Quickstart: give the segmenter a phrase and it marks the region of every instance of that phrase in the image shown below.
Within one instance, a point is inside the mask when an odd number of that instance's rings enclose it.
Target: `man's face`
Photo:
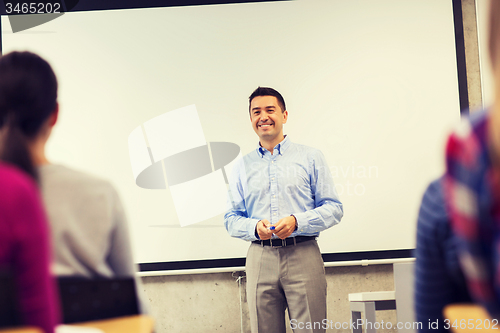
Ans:
[[[273,96],[258,96],[253,98],[250,104],[250,115],[252,126],[254,130],[262,141],[272,141],[276,139],[281,139],[283,136],[283,125],[287,120],[288,113],[285,109],[283,113],[278,103],[277,98]]]

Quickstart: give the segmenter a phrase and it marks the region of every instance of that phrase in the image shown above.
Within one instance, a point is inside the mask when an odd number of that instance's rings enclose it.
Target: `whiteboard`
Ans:
[[[399,0],[299,0],[293,1],[67,13],[52,21],[24,32],[11,33],[7,17],[2,17],[3,51],[28,50],[38,53],[51,63],[59,80],[60,119],[48,144],[48,156],[51,161],[79,169],[109,180],[117,187],[128,214],[135,259],[138,263],[149,263],[245,257],[249,243],[229,237],[223,225],[223,212],[212,211],[204,221],[181,226],[172,190],[142,188],[137,185],[133,164],[148,166],[143,143],[131,144],[139,147],[140,161],[130,157],[131,133],[148,138],[146,124],[156,118],[193,105],[198,116],[179,123],[168,131],[176,134],[167,147],[218,142],[235,144],[244,155],[256,148],[259,139],[252,130],[248,114],[248,97],[257,86],[270,86],[282,92],[290,115],[284,131],[292,141],[320,149],[327,158],[345,213],[341,223],[322,233],[318,241],[323,253],[408,249],[414,248],[417,214],[423,192],[430,181],[444,171],[444,145],[447,134],[460,117],[452,5],[450,0],[403,1]],[[194,195],[189,206],[200,212],[204,201]],[[220,177],[213,168],[210,176],[219,181],[216,192],[220,193]]]

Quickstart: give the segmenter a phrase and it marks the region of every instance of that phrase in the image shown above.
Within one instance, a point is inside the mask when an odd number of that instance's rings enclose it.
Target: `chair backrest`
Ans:
[[[8,271],[3,271],[3,269],[0,273],[0,327],[13,327],[22,325],[21,318],[16,295],[16,287],[14,279],[12,274]]]
[[[63,317],[63,323],[70,323],[90,321],[123,316],[139,314],[137,296],[134,278],[92,279],[69,277],[59,277],[58,281]]]

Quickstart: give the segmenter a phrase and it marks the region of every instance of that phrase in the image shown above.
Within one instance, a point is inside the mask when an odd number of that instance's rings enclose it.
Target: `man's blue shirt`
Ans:
[[[290,142],[290,138],[286,137],[283,141],[274,147],[273,154],[259,145],[257,149],[246,155],[235,164],[229,178],[228,210],[225,215],[225,225],[228,232],[231,236],[250,241],[258,240],[255,231],[256,225],[259,220],[266,219],[272,224],[276,224],[280,219],[292,215],[296,217],[298,228],[290,236],[318,236],[320,232],[340,222],[343,215],[342,204],[339,200],[328,165],[324,156],[319,150]]]

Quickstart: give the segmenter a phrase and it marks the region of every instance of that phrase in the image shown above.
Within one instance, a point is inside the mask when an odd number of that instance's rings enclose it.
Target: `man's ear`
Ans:
[[[59,108],[59,104],[57,103],[56,102],[56,106],[53,112],[50,116],[49,119],[49,123],[50,127],[53,127],[56,123],[58,119]]]
[[[283,123],[285,124],[287,122],[288,116],[288,111],[285,110],[283,113],[284,118]]]

